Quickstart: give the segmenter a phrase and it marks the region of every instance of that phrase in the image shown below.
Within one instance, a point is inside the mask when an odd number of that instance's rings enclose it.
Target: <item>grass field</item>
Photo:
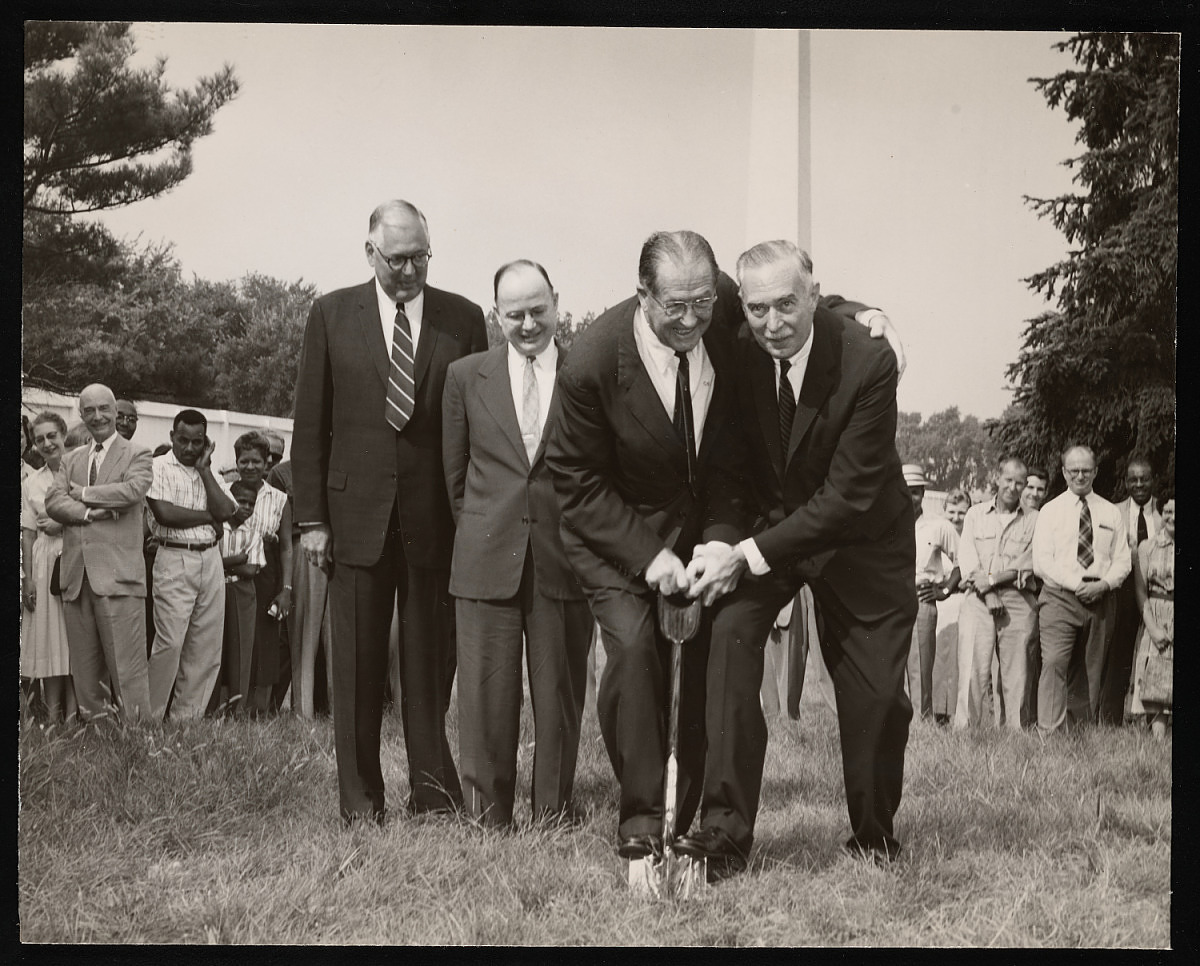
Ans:
[[[1046,741],[1033,734],[951,733],[920,722],[913,725],[897,831],[905,850],[893,866],[883,869],[841,854],[839,843],[848,835],[835,721],[823,707],[807,707],[801,721],[773,720],[755,850],[748,873],[717,885],[695,900],[646,901],[629,895],[615,850],[616,788],[591,709],[586,716],[576,793],[589,818],[581,828],[529,827],[503,835],[444,818],[392,818],[386,826],[344,829],[338,819],[332,727],[328,720],[307,721],[285,714],[273,719],[42,730],[26,721],[20,739],[19,915],[23,941],[211,943],[1166,947],[1170,941],[1171,741],[1159,744],[1139,729],[1095,729]],[[389,713],[384,722],[384,773],[393,817],[407,792],[399,718]],[[531,746],[522,743],[519,816],[527,816]]]

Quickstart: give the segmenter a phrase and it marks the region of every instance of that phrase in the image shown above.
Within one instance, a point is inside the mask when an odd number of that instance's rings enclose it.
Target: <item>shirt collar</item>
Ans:
[[[790,368],[802,365],[806,363],[812,349],[814,338],[815,326],[811,326],[808,336],[804,344],[790,357],[786,360],[780,360],[773,357],[774,362],[777,370],[781,361],[787,361]]]
[[[661,342],[653,331],[639,304],[635,311],[634,322],[635,336],[639,344],[646,352],[657,370],[664,375],[671,373],[673,364],[677,364],[676,352]],[[694,348],[687,353],[690,362],[694,361],[700,363],[703,357],[703,339],[701,339]]]
[[[389,322],[395,317],[396,303],[382,288],[377,277],[375,283],[375,289],[382,319]],[[423,305],[425,289],[423,287],[414,298],[404,303],[406,315],[411,319],[423,319]],[[390,310],[384,315],[385,309],[390,306]]]
[[[534,367],[538,369],[547,369],[553,372],[556,367],[558,352],[556,341],[552,338],[544,349],[534,356]],[[508,358],[511,366],[523,367],[528,355],[518,350],[510,341],[508,345]]]

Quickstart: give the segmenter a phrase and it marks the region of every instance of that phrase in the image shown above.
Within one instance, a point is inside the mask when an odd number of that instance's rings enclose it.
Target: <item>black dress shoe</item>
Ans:
[[[707,873],[708,881],[712,882],[738,873],[744,870],[747,864],[745,853],[722,828],[712,826],[707,826],[676,840],[673,846],[674,850],[680,854],[707,861]]]
[[[662,855],[663,849],[662,836],[656,833],[629,835],[621,839],[617,851],[619,856],[629,859],[641,859],[650,856],[658,857]]]

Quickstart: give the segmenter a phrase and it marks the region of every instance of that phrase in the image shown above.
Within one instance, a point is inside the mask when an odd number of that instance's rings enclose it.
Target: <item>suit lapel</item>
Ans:
[[[639,354],[633,330],[633,312],[629,324],[618,336],[618,366],[617,381],[624,394],[624,400],[630,411],[647,432],[669,455],[673,461],[682,461],[686,464],[687,455],[682,444],[676,435],[674,427],[652,383]],[[686,466],[683,473],[686,478]]]
[[[390,366],[386,344],[384,338],[375,289],[375,281],[370,281],[360,289],[357,316],[357,323],[368,353],[386,389]]]
[[[522,462],[528,466],[528,459],[514,406],[507,362],[508,344],[503,343],[488,352],[478,371],[480,400],[499,425],[505,436],[519,455]]]
[[[440,293],[426,286],[421,331],[414,361],[415,377],[415,386],[419,389],[433,357],[437,343],[441,337],[442,316],[441,311]]]
[[[543,457],[548,439],[551,425],[554,419],[555,408],[553,395],[557,393],[557,377],[553,385],[550,405],[545,422],[542,429],[539,445],[534,455],[533,465],[536,466]],[[557,346],[558,350],[556,365],[556,374],[561,368],[565,359],[565,353],[561,346]]]
[[[762,435],[772,464],[781,481],[784,473],[784,464],[775,376],[775,366],[769,354],[751,338],[745,343],[748,356],[749,381]]]
[[[118,434],[114,433],[105,449],[102,461],[97,470],[97,484],[109,483],[116,474],[118,466],[122,461],[127,441]]]
[[[798,398],[796,411],[788,447],[788,462],[792,457],[835,383],[834,368],[836,363],[833,340],[834,333],[821,317],[819,309],[813,320],[814,329],[813,344],[808,364]]]

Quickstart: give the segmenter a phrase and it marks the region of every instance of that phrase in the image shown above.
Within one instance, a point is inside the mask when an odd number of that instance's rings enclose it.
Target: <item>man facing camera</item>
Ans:
[[[522,644],[524,640],[535,728],[532,792],[533,818],[573,816],[572,794],[586,682],[586,660],[593,624],[584,596],[565,558],[559,531],[559,510],[544,456],[545,440],[556,417],[555,379],[564,356],[555,341],[557,298],[543,266],[523,259],[503,266],[494,277],[495,308],[506,343],[451,363],[447,372],[443,419],[443,454],[447,488],[457,525],[449,589],[456,599],[460,765],[466,807],[471,817],[491,826],[512,824],[522,688]]]
[[[397,603],[400,611],[401,709],[409,771],[411,813],[454,810],[462,805],[461,787],[444,729],[455,668],[453,612],[447,586],[455,531],[442,466],[442,399],[446,370],[452,361],[488,347],[482,309],[462,297],[425,285],[431,250],[426,217],[408,201],[396,200],[380,204],[370,216],[365,251],[374,276],[369,282],[323,295],[310,308],[299,365],[292,445],[295,510],[305,557],[331,574],[335,743],[342,818],[385,818],[384,786],[380,762],[380,733],[391,618]]]
[[[914,513],[895,446],[897,358],[885,342],[871,340],[867,330],[822,308],[809,256],[787,240],[756,244],[737,260],[740,295],[749,326],[737,339],[738,409],[752,491],[750,536],[740,542],[699,545],[688,571],[694,582],[689,592],[715,606],[708,668],[707,749],[700,830],[677,841],[678,851],[709,860],[710,875],[743,869],[753,840],[768,736],[757,694],[762,675],[764,641],[780,608],[807,582],[818,612],[822,652],[835,687],[851,833],[846,849],[878,859],[895,857],[899,849],[892,822],[901,797],[904,756],[912,707],[904,692],[905,668],[918,601],[913,591]]]
[[[145,608],[146,580],[142,549],[142,502],[152,483],[151,451],[116,432],[116,399],[108,387],[93,383],[79,395],[79,412],[93,443],[67,453],[46,496],[46,514],[65,525],[60,575],[73,681],[80,713],[84,718],[100,715],[115,698],[127,720],[151,713],[146,655]],[[116,693],[107,694],[110,679]]]

